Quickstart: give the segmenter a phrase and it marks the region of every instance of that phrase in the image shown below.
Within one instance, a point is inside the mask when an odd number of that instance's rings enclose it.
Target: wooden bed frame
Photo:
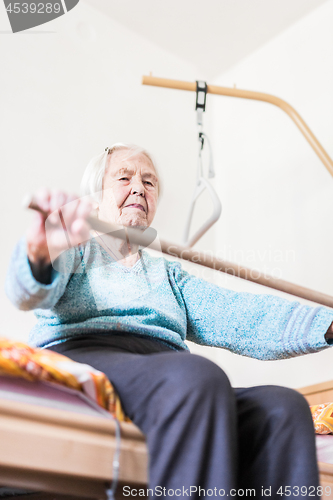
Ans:
[[[313,405],[320,404],[328,402],[333,402],[333,380],[309,386],[299,389],[299,393],[300,391],[308,401],[309,405]],[[330,486],[332,492],[331,496],[324,496],[325,500],[333,499],[333,455],[332,457],[332,463],[328,463],[318,462],[320,474],[320,481],[322,486]],[[333,440],[333,436],[327,436],[327,438]]]
[[[44,493],[26,496],[30,500],[66,500],[73,497],[106,500],[106,491],[112,479],[113,459],[116,446],[114,421],[98,415],[92,416],[15,401],[0,399],[0,485],[31,490]],[[127,485],[133,488],[144,488],[147,483],[147,472],[148,456],[144,436],[137,427],[129,423],[121,423],[121,445],[119,483],[117,490],[117,499],[122,499],[122,486]],[[333,380],[299,389],[310,405],[333,401]],[[319,463],[321,485],[332,487],[332,496],[322,497],[326,500],[333,499],[333,458],[331,463]],[[21,500],[26,497],[18,496],[10,498]]]
[[[52,496],[39,493],[35,499],[64,499],[71,495],[88,499],[106,499],[106,491],[112,479],[113,457],[116,446],[114,421],[97,415],[96,417],[14,401],[0,399],[0,485],[43,492],[52,492]],[[144,435],[133,424],[121,423],[121,448],[118,492],[122,490],[122,485],[129,485],[142,488],[147,483],[147,452]],[[33,500],[34,496],[29,495],[26,499]],[[120,493],[116,498],[123,498]],[[26,497],[16,496],[21,500]]]

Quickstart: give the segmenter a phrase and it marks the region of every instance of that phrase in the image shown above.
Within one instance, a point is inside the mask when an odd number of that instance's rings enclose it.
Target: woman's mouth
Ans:
[[[131,204],[129,205],[128,205],[124,208],[135,208],[141,210],[145,212],[144,207],[142,205],[138,204]]]

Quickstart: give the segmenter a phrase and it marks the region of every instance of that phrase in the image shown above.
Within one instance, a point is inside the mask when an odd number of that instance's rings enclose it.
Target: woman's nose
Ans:
[[[142,196],[144,195],[144,186],[142,182],[140,181],[133,181],[131,189],[132,194],[134,194]]]

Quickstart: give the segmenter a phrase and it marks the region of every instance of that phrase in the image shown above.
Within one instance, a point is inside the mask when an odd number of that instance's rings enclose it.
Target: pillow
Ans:
[[[312,415],[315,430],[316,434],[328,434],[333,433],[333,402],[329,403],[322,403],[324,404],[310,406],[310,408]]]
[[[32,381],[47,381],[81,391],[87,396],[93,400],[102,407],[112,413],[114,417],[121,421],[128,421],[129,419],[125,416],[121,406],[120,400],[107,376],[103,373],[86,364],[75,362],[65,356],[50,350],[33,348],[24,343],[12,341],[5,338],[0,338],[0,374],[20,377]]]

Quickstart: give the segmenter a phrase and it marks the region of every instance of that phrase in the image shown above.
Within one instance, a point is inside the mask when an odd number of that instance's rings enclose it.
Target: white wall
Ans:
[[[332,225],[333,209],[333,179],[288,116],[279,109],[269,104],[209,95],[209,103],[214,109],[214,141],[216,161],[219,165],[219,189],[225,209],[216,231],[216,247],[219,254],[225,258],[333,296],[333,268],[332,259],[333,237]],[[278,96],[291,104],[302,116],[333,159],[333,31],[333,1],[330,0],[217,79],[214,83],[219,85],[264,92]],[[333,351],[329,350],[319,354],[278,362],[265,362],[248,359],[213,349],[210,356],[226,369],[235,386],[272,383],[296,387],[307,385],[332,378]],[[221,286],[258,293],[276,293],[268,289],[220,274],[219,279]]]
[[[189,203],[191,191],[183,188],[187,181],[186,165],[195,169],[196,136],[193,94],[141,86],[141,76],[150,72],[158,76],[194,80],[198,76],[191,65],[156,47],[100,13],[82,0],[70,13],[34,30],[13,35],[5,32],[10,30],[4,6],[0,7],[0,58],[1,70],[0,91],[1,170],[2,174],[1,191],[2,257],[0,265],[0,326],[1,335],[24,340],[35,321],[33,313],[18,312],[4,295],[4,281],[10,255],[14,245],[26,228],[31,216],[21,208],[21,200],[26,192],[33,192],[42,185],[77,192],[83,170],[89,159],[114,142],[133,142],[144,146],[156,156],[163,182],[164,193],[154,227],[163,232],[164,239],[179,241],[185,216],[181,203]]]

